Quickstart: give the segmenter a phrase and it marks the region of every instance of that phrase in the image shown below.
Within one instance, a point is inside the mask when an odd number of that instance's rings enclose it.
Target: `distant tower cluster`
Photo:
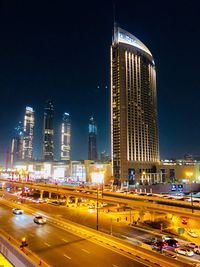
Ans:
[[[70,160],[71,142],[71,126],[70,117],[69,113],[64,112],[61,127],[61,154],[60,156],[61,160]]]
[[[88,159],[91,160],[97,161],[98,160],[97,145],[97,126],[93,117],[93,116],[90,117],[89,126],[89,130],[88,147]]]
[[[54,159],[54,140],[53,142],[54,134],[53,125],[54,111],[54,107],[51,101],[47,101],[46,104],[44,114],[44,118],[43,137],[43,160],[48,161],[53,161]]]
[[[14,137],[12,141],[10,157],[11,165],[12,167],[14,162],[27,161],[33,160],[33,143],[35,120],[35,116],[33,108],[27,106],[25,109],[24,122],[19,122],[18,126],[15,128]],[[52,101],[48,100],[45,105],[44,109],[43,126],[43,132],[42,136],[43,140],[42,149],[42,160],[48,162],[54,161],[54,106]],[[71,118],[69,113],[65,112],[62,117],[59,134],[60,138],[60,161],[71,161]],[[91,116],[89,120],[88,137],[88,160],[98,161],[97,144],[97,126],[93,116]],[[108,156],[105,151],[101,157],[101,161],[107,161]]]
[[[22,155],[22,160],[27,160],[25,161],[32,160],[33,156],[33,135],[35,118],[34,117],[34,111],[32,107],[26,107],[25,111],[23,133],[23,138]],[[20,134],[21,133],[22,135],[22,132],[18,133]],[[19,153],[20,155],[20,151],[19,149]],[[20,143],[19,146],[20,148]]]

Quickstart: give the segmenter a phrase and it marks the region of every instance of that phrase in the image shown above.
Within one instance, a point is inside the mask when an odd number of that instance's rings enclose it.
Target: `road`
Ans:
[[[140,267],[145,265],[119,254],[104,247],[72,234],[47,223],[46,225],[38,225],[33,222],[33,216],[28,214],[18,215],[12,215],[12,209],[1,204],[0,207],[0,227],[14,238],[18,240],[25,236],[29,245],[29,249],[30,249],[49,264],[54,267],[62,267],[66,266],[73,267],[83,266],[110,267],[129,267],[136,266]]]
[[[73,207],[69,208],[62,206],[54,206],[50,204],[32,204],[26,201],[27,204],[38,209],[54,215],[58,218],[63,219],[67,219],[74,222],[96,229],[96,210],[91,211],[86,207],[76,207],[78,208]],[[137,227],[131,227],[128,225],[129,221],[129,214],[125,215],[122,215],[114,211],[115,216],[112,222],[112,231],[114,235],[124,238],[128,241],[134,244],[137,244],[137,240],[144,242],[151,240],[154,237],[161,238],[162,235],[160,231],[147,230]],[[99,229],[104,232],[110,233],[111,229],[111,220],[110,213],[104,213],[108,209],[107,207],[99,210]],[[178,260],[184,261],[191,262],[191,260],[200,261],[200,256],[195,254],[193,257],[189,258],[184,256],[177,255]],[[124,217],[128,216],[128,221],[121,220],[117,223],[116,218]],[[174,251],[174,248],[169,247],[168,250]],[[183,245],[188,242],[179,242]],[[198,242],[195,240],[191,242]]]

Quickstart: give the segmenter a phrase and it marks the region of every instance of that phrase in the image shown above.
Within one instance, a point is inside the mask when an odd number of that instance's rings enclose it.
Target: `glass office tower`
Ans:
[[[34,118],[34,111],[32,107],[26,107],[24,119],[24,125],[23,142],[22,155],[22,159],[28,161],[28,160],[32,160],[33,154],[33,139],[34,123],[35,119]],[[19,155],[20,157],[20,154]]]
[[[53,161],[54,159],[54,134],[53,125],[54,111],[54,107],[51,100],[50,102],[50,100],[46,102],[44,113],[44,117],[43,136],[43,160],[46,161]]]
[[[61,160],[70,160],[71,144],[71,124],[70,117],[69,113],[64,113],[63,116],[61,127]]]
[[[97,161],[98,160],[97,145],[97,126],[93,117],[92,115],[90,118],[89,126],[89,130],[88,135],[89,133],[88,140],[88,159],[91,160]]]

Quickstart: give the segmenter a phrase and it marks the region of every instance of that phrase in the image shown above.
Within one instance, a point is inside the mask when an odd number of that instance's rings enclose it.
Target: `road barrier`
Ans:
[[[43,261],[36,255],[31,251],[28,249],[23,247],[20,249],[21,242],[19,242],[13,238],[4,231],[0,229],[0,252],[10,261],[13,266],[27,267],[35,267],[39,266],[46,267],[50,267],[47,263]]]

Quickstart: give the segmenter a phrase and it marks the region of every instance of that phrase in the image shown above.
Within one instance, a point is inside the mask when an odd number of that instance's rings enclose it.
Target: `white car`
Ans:
[[[92,204],[88,206],[88,209],[95,209],[95,205],[92,205]]]
[[[13,211],[13,214],[20,215],[24,213],[25,212],[21,209],[19,208],[15,208],[11,211]]]
[[[200,246],[195,246],[194,248],[194,252],[197,254],[200,254]]]
[[[183,248],[177,248],[176,247],[175,252],[182,255],[189,256],[190,257],[194,255],[194,253],[191,249]]]
[[[198,236],[198,235],[194,230],[190,229],[188,230],[187,231],[188,235],[190,235],[192,237],[197,238]]]
[[[38,224],[45,224],[46,223],[46,219],[41,216],[37,216],[34,218],[34,222]]]

